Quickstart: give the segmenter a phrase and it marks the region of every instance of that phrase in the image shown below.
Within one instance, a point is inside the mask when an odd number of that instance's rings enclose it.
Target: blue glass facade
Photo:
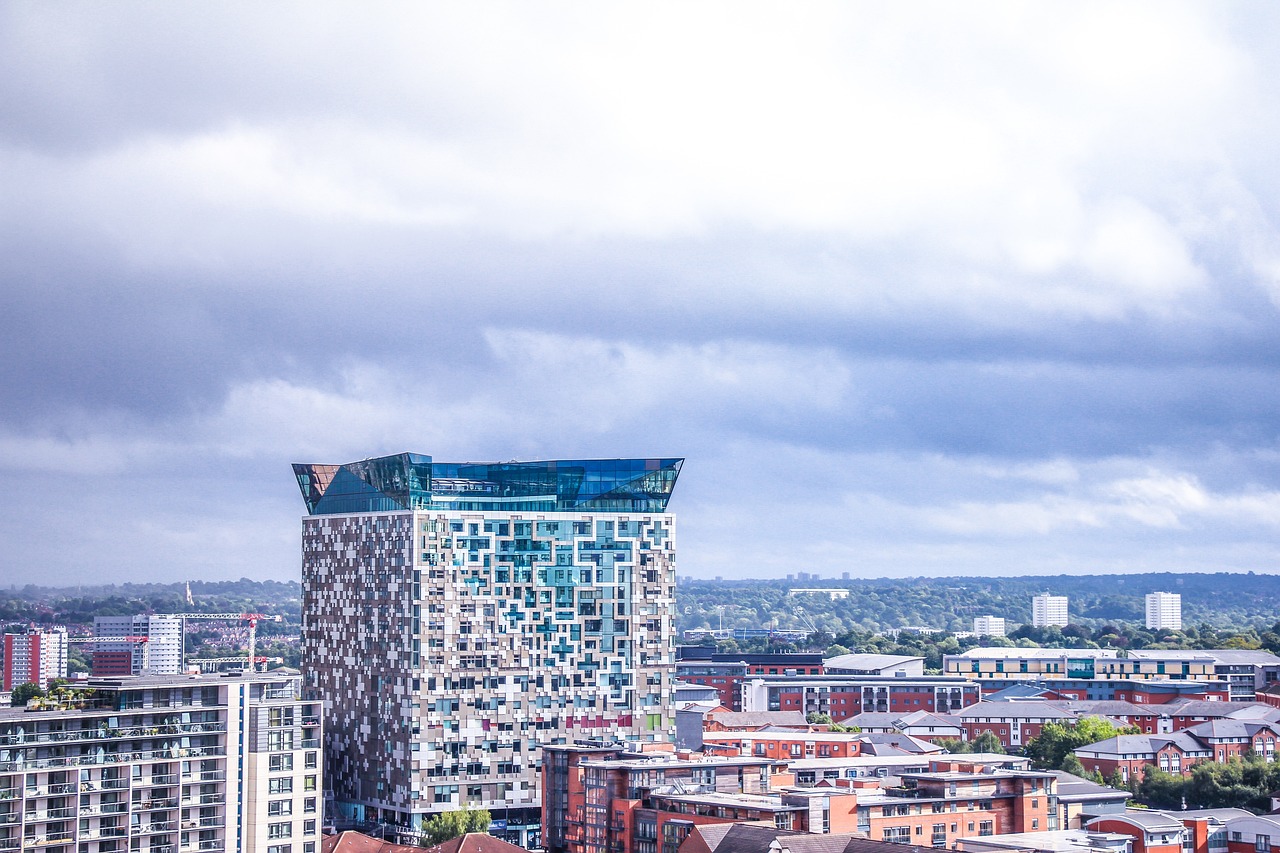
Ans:
[[[469,511],[544,511],[664,512],[684,460],[680,458],[648,459],[575,460],[493,463],[435,463],[430,456],[410,452],[340,465],[298,464],[292,465],[310,515],[433,509]]]

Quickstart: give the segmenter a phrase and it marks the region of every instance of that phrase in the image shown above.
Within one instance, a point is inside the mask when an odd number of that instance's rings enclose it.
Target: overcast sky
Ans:
[[[0,10],[0,573],[5,583],[298,577],[302,505],[290,462],[342,462],[411,449],[445,461],[638,456],[687,456],[671,507],[679,516],[679,572],[693,576],[998,574],[1278,570],[1280,548],[1280,7],[1270,3],[646,4],[2,4]]]

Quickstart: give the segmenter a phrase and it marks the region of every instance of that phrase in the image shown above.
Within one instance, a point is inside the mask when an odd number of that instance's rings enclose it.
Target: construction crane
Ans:
[[[284,618],[280,615],[270,615],[255,613],[183,613],[173,614],[185,620],[194,619],[205,620],[240,622],[247,622],[249,627],[248,632],[248,662],[249,672],[257,671],[256,642],[256,636],[257,624],[262,621],[282,622]],[[185,637],[185,622],[184,620],[183,631]]]

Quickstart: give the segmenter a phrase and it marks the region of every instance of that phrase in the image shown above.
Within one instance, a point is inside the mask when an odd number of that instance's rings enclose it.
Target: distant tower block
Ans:
[[[987,615],[974,618],[973,623],[973,633],[978,636],[1002,637],[1006,635],[1006,622],[1004,618]]]
[[[1166,629],[1173,630],[1182,630],[1181,594],[1165,592],[1153,592],[1145,596],[1146,628],[1154,630]]]
[[[1065,626],[1069,624],[1068,615],[1068,597],[1044,593],[1033,597],[1032,606],[1032,627]]]

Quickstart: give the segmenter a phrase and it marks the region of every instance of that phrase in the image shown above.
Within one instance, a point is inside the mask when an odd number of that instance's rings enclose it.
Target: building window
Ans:
[[[290,838],[292,833],[292,824],[288,822],[282,822],[278,823],[269,823],[267,837],[270,839],[277,839]]]
[[[1270,840],[1268,835],[1258,834],[1255,839],[1255,853],[1270,853]]]
[[[304,800],[304,812],[313,813],[317,811],[317,798],[313,797],[309,797]]]
[[[318,767],[318,752],[312,751],[305,752],[305,767],[308,769],[313,769]]]
[[[281,844],[279,845],[270,845],[267,849],[268,853],[291,853],[291,844]]]
[[[994,834],[993,823],[992,821],[981,821],[979,828],[979,836],[991,836]]]
[[[291,771],[293,768],[293,756],[290,754],[283,754],[279,755],[271,755],[269,758],[269,772],[280,772]]]
[[[270,779],[268,783],[268,793],[274,795],[292,793],[293,787],[293,782],[292,778],[285,777],[285,778]]]
[[[292,800],[276,800],[268,802],[268,815],[273,816],[284,816],[292,814]]]
[[[303,789],[307,791],[315,791],[317,788],[317,777],[314,775],[309,775],[304,778],[304,784]]]
[[[275,751],[292,750],[294,747],[293,731],[273,731],[268,733],[268,751]]]

